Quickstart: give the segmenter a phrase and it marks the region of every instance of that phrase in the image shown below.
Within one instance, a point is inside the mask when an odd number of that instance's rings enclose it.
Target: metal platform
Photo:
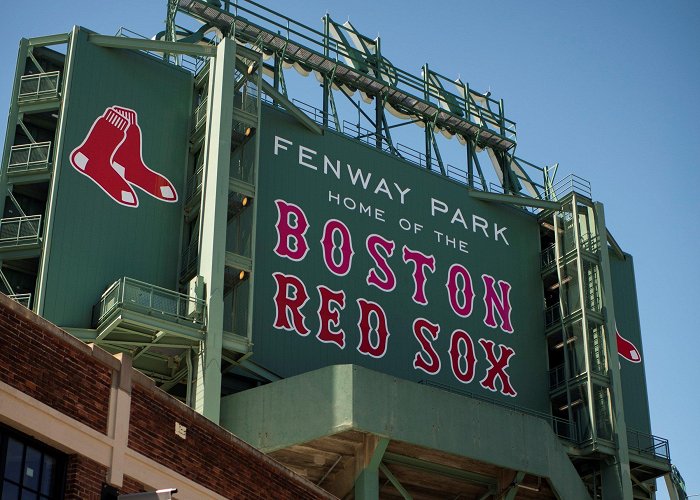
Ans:
[[[396,77],[396,84],[392,85],[371,75],[342,62],[354,56],[338,49],[336,43],[323,34],[270,11],[253,2],[246,2],[247,8],[239,4],[229,6],[234,12],[219,9],[203,0],[179,0],[179,9],[197,19],[219,29],[225,33],[233,33],[240,42],[252,44],[265,52],[283,53],[285,61],[299,64],[305,69],[316,71],[331,79],[334,85],[359,90],[370,96],[382,96],[383,100],[392,107],[438,127],[474,140],[481,147],[488,147],[505,152],[515,146],[515,123],[476,103],[470,96],[466,99],[443,90],[439,94],[435,87],[429,85],[427,89],[424,80],[396,68],[385,68],[380,65],[379,73],[385,69]],[[460,105],[464,112],[462,116],[444,109],[439,103],[446,97]],[[302,40],[305,45],[315,45],[319,51],[314,51],[292,40],[291,35]],[[366,66],[369,61],[357,60],[359,64]],[[253,23],[248,18],[259,20],[260,24]],[[278,16],[276,21],[265,16]],[[271,27],[262,27],[266,23]]]

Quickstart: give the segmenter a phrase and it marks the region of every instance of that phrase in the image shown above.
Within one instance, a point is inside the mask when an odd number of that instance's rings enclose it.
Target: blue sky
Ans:
[[[337,21],[351,20],[357,29],[369,36],[381,35],[383,53],[397,66],[418,75],[423,63],[451,78],[459,76],[476,90],[490,90],[496,98],[504,98],[506,112],[518,125],[518,156],[539,165],[559,163],[562,173],[575,173],[591,181],[594,198],[605,203],[607,224],[624,250],[634,255],[653,429],[654,433],[670,439],[672,459],[686,479],[689,494],[700,493],[700,442],[696,428],[700,418],[700,392],[693,384],[700,379],[697,357],[700,347],[694,311],[698,304],[699,266],[693,264],[700,239],[700,202],[692,191],[700,185],[700,162],[696,148],[700,140],[700,3],[694,0],[557,2],[508,0],[492,2],[455,1],[427,4],[413,0],[367,1],[306,0],[301,8],[280,0],[269,0],[265,5],[321,30],[321,18],[327,11]],[[76,23],[105,34],[114,34],[121,25],[148,36],[162,29],[165,12],[165,0],[105,2],[56,0],[6,9],[0,39],[0,116],[6,117],[19,38],[67,31]],[[5,121],[3,117],[0,132],[4,138]]]

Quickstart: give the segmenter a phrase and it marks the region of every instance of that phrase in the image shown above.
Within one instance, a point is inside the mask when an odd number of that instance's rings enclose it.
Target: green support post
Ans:
[[[377,439],[373,436],[368,436],[365,442],[365,460],[364,467],[358,476],[355,482],[355,500],[378,500],[379,496],[379,477],[378,473],[382,458],[389,443],[389,438],[381,438]]]
[[[34,311],[40,315],[44,315],[44,308],[49,259],[51,252],[52,239],[54,227],[53,223],[56,210],[56,193],[58,192],[62,166],[61,159],[63,154],[64,144],[64,138],[67,130],[66,111],[71,101],[71,87],[73,76],[75,60],[75,51],[79,37],[86,38],[88,33],[78,27],[74,26],[67,41],[68,46],[66,51],[67,55],[63,70],[63,81],[62,96],[59,115],[60,119],[58,123],[54,140],[53,154],[54,162],[43,225],[43,247],[39,265],[34,306]],[[50,42],[66,35],[57,35],[53,37],[46,37],[42,42]],[[30,44],[38,43],[38,40],[30,40]]]
[[[236,43],[226,37],[218,46],[209,83],[209,105],[207,123],[206,164],[203,185],[199,273],[205,280],[207,307],[207,334],[197,361],[197,381],[195,389],[195,410],[217,424],[220,417],[221,362],[223,337],[224,303],[223,297],[226,250],[227,211],[228,202],[235,75]]]
[[[19,114],[18,107],[18,97],[20,86],[22,76],[25,70],[27,56],[29,43],[28,39],[22,38],[20,41],[16,66],[13,88],[8,117],[2,160],[0,167],[0,214],[4,214],[4,208],[7,189],[7,176],[6,169],[9,162],[9,157],[14,137]]]
[[[604,207],[601,202],[594,202],[597,230],[601,242],[600,257],[601,263],[600,267],[605,308],[605,322],[606,342],[608,350],[608,367],[610,374],[613,410],[612,414],[613,426],[617,448],[616,464],[609,466],[617,469],[616,474],[619,484],[620,499],[629,500],[633,499],[633,492],[629,459],[629,453],[621,381],[619,355],[617,347],[615,318],[609,255],[606,240],[607,231],[605,222]],[[604,488],[606,485],[606,474],[604,474]]]

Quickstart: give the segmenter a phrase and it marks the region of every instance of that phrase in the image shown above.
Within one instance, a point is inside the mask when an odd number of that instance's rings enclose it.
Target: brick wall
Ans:
[[[111,379],[111,371],[109,367],[94,362],[91,349],[65,333],[52,324],[38,317],[25,308],[15,303],[3,295],[0,311],[0,380],[45,404],[77,420],[102,433],[106,433]],[[85,394],[90,394],[91,398],[84,398]]]
[[[132,390],[131,421],[129,436],[129,447],[154,460],[158,460],[169,468],[222,495],[240,498],[274,498],[278,499],[327,498],[328,493],[316,494],[308,490],[308,483],[295,481],[297,477],[279,464],[169,396],[158,389],[135,385]],[[175,433],[175,422],[186,427],[186,439],[179,438]]]
[[[162,391],[143,374],[134,371],[132,379],[128,447],[186,478],[227,498],[313,499],[334,497],[297,475]],[[0,381],[105,435],[110,413],[110,390],[113,373],[122,367],[119,361],[98,347],[86,345],[0,293]],[[99,500],[102,486],[109,473],[106,467],[81,455],[71,455],[67,465],[66,499]],[[119,492],[126,493],[151,490],[132,478],[125,477]],[[175,422],[187,427],[187,436],[184,440],[175,434]],[[71,450],[71,443],[62,443],[62,448]]]
[[[67,465],[65,496],[64,500],[100,500],[104,482],[107,472],[107,468],[85,457],[78,455],[72,455],[69,459]],[[147,491],[141,483],[130,478],[125,478],[123,487],[119,488],[119,492],[123,494],[128,493],[135,493]]]

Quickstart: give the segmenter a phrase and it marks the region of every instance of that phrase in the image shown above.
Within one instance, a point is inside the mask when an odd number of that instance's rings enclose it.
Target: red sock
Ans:
[[[122,174],[125,180],[131,184],[138,187],[156,199],[167,202],[176,202],[178,198],[177,192],[171,182],[165,177],[152,170],[145,165],[142,155],[142,143],[141,130],[137,122],[137,113],[131,109],[115,106],[112,109],[131,123],[126,132],[126,138],[116,152],[112,160],[112,164],[116,171]]]
[[[70,161],[74,168],[91,179],[109,196],[122,206],[137,207],[139,203],[136,194],[130,185],[115,170],[112,166],[112,158],[115,152],[124,141],[129,122],[109,107],[103,115],[96,120],[82,144],[71,152]]]
[[[641,360],[641,356],[639,352],[635,346],[629,341],[621,336],[619,332],[616,332],[617,338],[617,346],[619,355],[629,361],[633,363],[639,363]]]

